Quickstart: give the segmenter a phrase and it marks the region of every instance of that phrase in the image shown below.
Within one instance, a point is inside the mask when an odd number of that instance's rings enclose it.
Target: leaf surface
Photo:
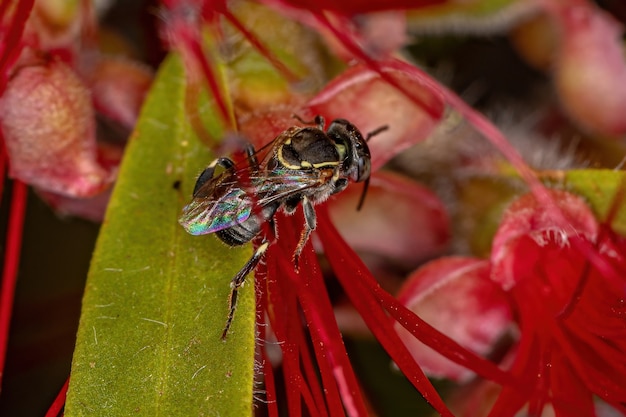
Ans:
[[[212,159],[208,150],[201,144],[187,121],[184,110],[185,76],[178,57],[171,56],[162,66],[144,107],[135,131],[127,148],[119,176],[93,256],[85,292],[65,412],[68,417],[89,415],[202,416],[244,416],[252,413],[255,314],[252,284],[241,290],[236,317],[227,341],[219,338],[225,323],[230,280],[251,254],[249,248],[231,249],[212,236],[190,236],[177,222],[182,206],[188,202],[197,175]],[[209,105],[200,105],[206,127],[218,138],[223,132]]]
[[[619,233],[623,235],[626,234],[626,205],[623,199],[625,196],[626,177],[624,171],[604,169],[582,169],[580,170],[563,171],[563,182],[566,190],[570,190],[586,199],[587,202],[601,222],[607,221],[610,213],[612,213],[611,226]]]

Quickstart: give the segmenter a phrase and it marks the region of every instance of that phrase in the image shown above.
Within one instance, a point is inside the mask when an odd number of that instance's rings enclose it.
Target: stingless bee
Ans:
[[[296,269],[302,251],[316,225],[316,214],[314,206],[346,188],[350,180],[364,183],[364,188],[358,208],[362,205],[369,182],[371,162],[367,139],[388,128],[384,126],[369,133],[365,139],[355,125],[344,119],[335,119],[324,132],[325,119],[318,115],[313,122],[308,123],[295,116],[302,123],[316,126],[299,127],[295,126],[287,129],[272,141],[270,149],[260,163],[254,148],[250,145],[246,148],[247,162],[241,166],[225,156],[214,160],[199,176],[194,187],[192,200],[183,210],[179,222],[190,234],[197,235],[213,233],[226,244],[233,246],[245,244],[260,234],[265,222],[274,228],[273,217],[280,208],[290,215],[302,204],[305,221],[293,258]],[[234,277],[230,283],[229,312],[221,338],[225,340],[234,316],[239,288],[244,284],[246,276],[257,266],[271,242],[265,237],[252,256]],[[220,174],[216,175],[218,165],[224,169]]]

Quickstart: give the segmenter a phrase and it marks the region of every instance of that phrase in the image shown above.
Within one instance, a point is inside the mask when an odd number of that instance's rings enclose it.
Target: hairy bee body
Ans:
[[[303,208],[305,221],[298,245],[294,251],[294,262],[297,268],[299,257],[311,233],[317,227],[314,205],[325,201],[328,197],[345,189],[350,181],[368,184],[371,166],[370,155],[366,140],[352,123],[342,119],[333,120],[325,132],[324,119],[317,115],[314,126],[289,128],[274,139],[269,150],[259,163],[256,151],[251,146],[247,148],[247,162],[240,167],[230,159],[222,157],[215,160],[201,173],[196,182],[192,200],[184,209],[179,221],[188,232],[195,235],[214,233],[227,245],[236,246],[247,243],[261,233],[264,225],[268,222],[273,228],[273,218],[279,209],[292,214],[300,204]],[[231,281],[230,312],[221,338],[225,338],[234,315],[238,290],[248,273],[255,268],[270,243],[265,238],[250,259]],[[216,176],[217,166],[224,169]]]

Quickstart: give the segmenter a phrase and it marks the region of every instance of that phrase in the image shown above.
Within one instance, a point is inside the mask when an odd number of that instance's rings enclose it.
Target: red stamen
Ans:
[[[312,360],[312,356],[307,345],[298,307],[296,293],[283,276],[275,274],[277,264],[276,260],[283,257],[276,255],[268,255],[268,273],[275,278],[267,281],[267,292],[270,296],[268,314],[283,354],[283,372],[286,384],[288,409],[290,410],[289,415],[301,415],[301,407],[300,396],[310,414],[316,416],[327,416],[326,403],[336,402],[341,410],[341,402],[337,390],[332,388],[322,391]],[[323,377],[325,371],[323,363],[319,363],[319,368]]]
[[[416,338],[449,359],[473,371],[486,378],[504,385],[515,385],[514,381],[509,374],[501,370],[494,364],[468,351],[421,319],[396,300],[393,296],[382,289],[371,275],[367,269],[357,257],[353,256],[345,260],[348,265],[343,267],[352,270],[354,274],[359,270],[359,281],[375,298],[378,307],[384,307],[395,320],[416,336]],[[329,233],[328,239],[324,239],[324,243],[336,240],[338,244],[342,244],[344,252],[347,247],[334,227],[330,226],[330,220],[327,216],[327,210],[323,207],[318,210],[318,217],[323,226],[324,234]],[[330,253],[335,253],[339,250],[334,246]]]
[[[562,322],[567,320],[575,310],[582,296],[584,290],[588,281],[591,266],[589,261],[585,260],[580,277],[577,281],[576,287],[569,301],[562,310],[557,316],[557,319],[561,320]]]
[[[12,2],[10,1],[2,1],[4,2],[0,2],[0,23],[3,22],[4,22],[5,15],[7,12],[9,5]]]
[[[197,111],[198,99],[198,86],[200,78],[204,78],[214,99],[219,114],[225,127],[232,131],[234,127],[234,121],[225,95],[218,80],[213,64],[209,59],[202,42],[202,35],[200,25],[200,9],[198,5],[182,4],[172,1],[163,1],[164,6],[168,9],[167,26],[170,43],[177,48],[183,58],[187,74],[186,109],[195,130],[205,140],[209,143],[213,142],[212,137],[201,123],[201,119]]]
[[[304,376],[306,381],[308,381],[311,388],[313,399],[313,403],[316,407],[317,413],[320,417],[328,417],[327,408],[323,405],[327,402],[326,396],[318,382],[317,384],[318,377],[317,370],[324,376],[328,375],[327,367],[322,364],[318,370],[313,361],[313,356],[310,351],[309,344],[305,337],[305,332],[300,332],[300,339],[298,343],[302,351],[302,365],[304,369]],[[341,405],[338,393],[333,397],[336,397],[335,405]],[[323,381],[327,381],[327,379],[323,379]]]
[[[275,383],[274,379],[274,375],[271,362],[267,356],[263,348],[263,371],[265,390],[265,403],[267,404],[267,408],[269,417],[279,417],[277,402],[277,395]]]
[[[372,58],[364,52],[360,46],[343,30],[338,29],[328,18],[323,10],[313,12],[314,17],[319,21],[321,25],[328,28],[333,34],[346,48],[353,55],[378,74],[385,81],[390,85],[395,88],[421,108],[434,120],[440,120],[443,115],[443,107],[434,107],[423,101],[423,99],[409,91],[402,85],[384,70],[384,63],[378,61]],[[439,93],[435,89],[431,89],[433,93]],[[430,77],[424,77],[426,78],[430,80]]]
[[[4,32],[3,41],[0,45],[0,95],[4,92],[8,80],[11,67],[18,58],[22,48],[21,40],[25,25],[34,4],[34,0],[21,0],[17,2],[9,27]],[[1,10],[0,17],[4,18],[7,9],[4,6]],[[10,1],[2,1],[3,5],[7,7]]]
[[[282,366],[285,382],[288,415],[297,417],[301,416],[301,409],[300,394],[302,390],[303,380],[300,370],[298,346],[295,339],[289,336],[301,324],[293,319],[298,318],[298,313],[295,307],[295,298],[292,293],[288,298],[287,288],[277,282],[278,270],[271,254],[271,246],[266,257],[267,263],[266,295],[268,299],[268,316],[273,330],[279,343],[283,355]]]
[[[536,394],[529,400],[528,411],[529,416],[533,416],[540,417],[545,406],[549,403],[550,391],[551,370],[550,349],[544,343],[539,348],[540,351],[538,355],[539,357],[540,371],[537,375],[537,382],[535,385],[535,390]],[[548,342],[547,344],[551,345],[553,344]]]
[[[534,387],[536,375],[539,373],[537,358],[538,345],[537,341],[533,334],[532,324],[527,325],[523,320],[520,331],[521,336],[517,346],[515,362],[510,370],[512,374],[520,377],[520,383],[516,386],[503,386],[502,390],[491,410],[488,417],[514,417],[531,398]]]
[[[280,331],[276,331],[276,336],[282,343],[283,353],[292,340],[297,340],[302,353],[307,383],[312,384],[312,393],[318,400],[319,405],[326,404],[331,415],[343,415],[344,406],[349,416],[366,416],[367,413],[356,378],[353,372],[338,329],[322,277],[317,266],[317,261],[311,247],[307,245],[302,258],[306,267],[297,274],[291,261],[291,254],[297,243],[294,235],[286,234],[271,248],[268,257],[268,270],[280,270],[284,278],[286,273],[289,279],[277,284],[277,289],[267,289],[270,294],[283,290],[283,294],[270,304],[285,303],[284,295],[287,287],[291,288],[292,294],[297,297],[309,327],[309,332],[317,360],[317,365],[324,388],[324,392],[313,389],[318,383],[313,364],[307,362],[310,356],[300,324],[296,323],[288,327],[293,330],[292,335],[281,336]],[[293,231],[301,227],[303,220],[300,215],[292,218],[279,217],[277,222],[279,226]],[[315,409],[315,415],[325,416],[327,412]],[[297,312],[291,316],[299,317],[301,313]],[[290,373],[286,371],[285,376],[289,377]]]
[[[6,172],[8,161],[5,145],[4,138],[1,131],[0,129],[0,200],[3,195],[6,176]]]
[[[225,126],[233,128],[232,116],[226,103],[223,92],[218,81],[212,65],[207,58],[205,54],[199,39],[193,38],[187,38],[187,44],[192,56],[196,59],[200,66],[214,98]]]
[[[51,406],[46,413],[44,417],[55,417],[59,415],[65,404],[66,397],[67,391],[69,384],[69,376],[65,382],[57,396],[55,398]]]
[[[3,273],[2,278],[2,288],[0,294],[0,383],[2,378],[5,363],[13,302],[19,264],[24,221],[27,195],[27,185],[17,180],[13,182],[13,186],[6,243]]]
[[[551,404],[557,416],[582,415],[595,415],[593,397],[597,396],[618,409],[623,406],[626,396],[624,385],[626,368],[624,319],[612,308],[620,298],[602,272],[591,264],[578,248],[583,246],[575,243],[586,239],[576,236],[570,238],[566,246],[553,242],[541,245],[529,237],[522,238],[515,246],[513,256],[520,258],[514,268],[518,275],[517,284],[510,290],[518,313],[521,337],[511,371],[521,379],[520,391],[505,386],[491,413],[492,416],[512,416],[527,402],[529,415],[540,416],[547,405]],[[594,246],[606,248],[602,253],[595,248],[600,264],[611,264],[612,269],[623,269],[622,245],[610,240],[611,232],[604,230]],[[567,315],[561,313],[563,304]]]
[[[334,228],[330,221],[326,210],[322,207],[318,211],[318,231],[328,258],[335,273],[350,300],[376,337],[405,375],[431,406],[443,416],[452,416],[446,405],[414,359],[395,331],[384,310],[374,296],[374,292],[371,287],[373,278],[357,256],[349,248]]]
[[[337,387],[342,397],[332,398],[334,405],[328,397],[330,410],[342,409],[341,402],[350,416],[367,416],[367,411],[356,378],[351,366],[335,319],[334,314],[323,279],[318,267],[318,262],[310,243],[302,253],[303,268],[299,274],[295,273],[290,257],[281,256],[283,271],[287,272],[296,291],[306,319],[310,325],[309,330],[325,388]],[[293,236],[283,236],[281,242],[286,253],[292,252],[297,243]],[[292,217],[284,220],[290,221],[292,226],[289,230],[295,230],[304,222],[298,215],[298,219]]]

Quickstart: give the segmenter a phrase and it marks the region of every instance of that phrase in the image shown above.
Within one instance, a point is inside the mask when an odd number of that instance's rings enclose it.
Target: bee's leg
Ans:
[[[231,290],[229,298],[229,311],[225,327],[222,333],[221,337],[222,341],[226,339],[228,331],[231,326],[235,313],[239,288],[243,286],[246,277],[257,265],[267,250],[270,241],[264,240],[251,257],[242,268],[235,276],[230,283]]]
[[[297,271],[299,267],[299,258],[309,238],[311,233],[316,227],[316,213],[313,205],[307,197],[303,197],[302,203],[304,214],[305,221],[304,228],[301,234],[300,239],[296,248],[293,257],[293,261]]]
[[[317,129],[324,130],[325,125],[325,121],[324,117],[320,115],[316,115],[313,121],[306,121],[302,119],[299,115],[293,113],[292,117],[304,124],[309,125],[317,125]]]
[[[257,169],[259,168],[259,164],[256,153],[256,150],[252,144],[248,143],[245,147],[245,151],[247,156],[248,162],[250,167]]]
[[[192,195],[195,197],[199,189],[208,181],[214,177],[215,169],[218,165],[228,170],[234,168],[235,164],[230,158],[220,157],[211,162],[207,168],[199,175],[196,181]]]
[[[274,218],[272,216],[267,222],[269,226],[269,240],[272,242],[276,241],[278,236],[277,235],[277,230]]]

